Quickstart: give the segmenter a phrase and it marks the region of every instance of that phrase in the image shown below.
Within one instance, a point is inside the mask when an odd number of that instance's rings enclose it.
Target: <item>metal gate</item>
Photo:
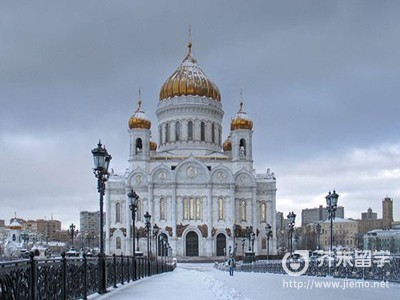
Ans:
[[[191,231],[186,236],[186,256],[199,256],[199,245],[198,236],[195,232]]]

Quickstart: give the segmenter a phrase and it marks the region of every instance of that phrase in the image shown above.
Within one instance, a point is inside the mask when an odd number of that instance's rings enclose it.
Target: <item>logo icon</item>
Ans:
[[[297,250],[292,256],[291,253],[286,253],[283,258],[282,261],[282,266],[284,270],[288,275],[295,276],[300,276],[304,274],[307,270],[309,266],[309,252],[306,250]]]

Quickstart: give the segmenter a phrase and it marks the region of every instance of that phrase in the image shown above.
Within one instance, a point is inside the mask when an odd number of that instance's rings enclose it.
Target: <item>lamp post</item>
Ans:
[[[158,259],[158,250],[157,243],[158,245],[157,241],[158,235],[160,228],[156,225],[158,224],[154,224],[153,227],[153,236],[155,240],[155,241],[154,245],[155,243],[156,252],[155,250],[156,258],[155,256],[156,260],[155,258],[156,262]]]
[[[244,253],[245,243],[245,238],[243,238],[242,241],[241,246],[242,244],[242,254],[243,258],[242,256],[242,261],[244,261],[244,255],[245,257]]]
[[[107,293],[106,286],[105,265],[103,233],[103,198],[105,194],[105,184],[108,179],[110,175],[108,171],[109,165],[112,157],[107,151],[105,147],[102,147],[101,141],[99,141],[98,146],[91,151],[93,155],[94,163],[94,167],[93,171],[95,176],[98,180],[97,188],[100,196],[99,199],[100,213],[99,240],[100,245],[99,262],[99,294]]]
[[[267,224],[265,230],[265,232],[267,240],[267,260],[269,260],[269,241],[272,236],[271,224]]]
[[[130,208],[132,215],[132,225],[133,223],[132,230],[132,254],[134,260],[135,258],[135,230],[136,232],[135,224],[135,220],[136,212],[138,208],[138,205],[139,197],[133,189],[131,189],[131,190],[127,195],[130,200],[129,210]]]
[[[145,225],[147,232],[147,256],[149,260],[150,258],[150,248],[149,244],[150,238],[151,220],[151,215],[150,215],[147,210],[145,216],[144,214],[145,221]]]
[[[326,201],[328,214],[328,218],[330,219],[330,255],[328,271],[329,269],[329,276],[330,274],[330,269],[333,252],[333,221],[335,218],[335,213],[337,208],[337,204],[339,196],[335,191],[334,189],[332,194],[329,190],[329,194],[325,197]]]
[[[246,231],[248,236],[249,242],[248,251],[251,252],[251,236],[253,231],[251,227],[246,227]]]
[[[251,238],[252,250],[251,250],[254,254],[254,248],[255,234],[253,231],[251,234]]]
[[[69,230],[68,231],[71,237],[71,249],[75,248],[74,247],[74,240],[75,230],[76,226],[73,223],[69,226]]]
[[[290,256],[292,256],[293,252],[292,254],[293,247],[292,242],[293,238],[292,237],[294,229],[295,223],[296,213],[295,215],[293,211],[287,215],[287,221],[288,235],[290,242]],[[289,248],[289,245],[288,246]]]
[[[317,239],[317,250],[321,249],[320,248],[320,241],[321,227],[320,223],[317,223],[316,227]]]
[[[140,251],[139,247],[139,243],[140,235],[138,231],[136,234],[136,243],[137,241],[136,246],[136,251],[139,252]]]

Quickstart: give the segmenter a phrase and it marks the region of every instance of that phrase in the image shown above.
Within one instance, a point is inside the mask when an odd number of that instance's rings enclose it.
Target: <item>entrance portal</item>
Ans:
[[[186,236],[186,256],[199,256],[199,245],[198,236],[196,232],[190,231]]]
[[[224,234],[222,233],[221,233],[217,235],[217,251],[216,255],[219,256],[223,256],[225,255],[224,250],[226,251],[226,238]]]

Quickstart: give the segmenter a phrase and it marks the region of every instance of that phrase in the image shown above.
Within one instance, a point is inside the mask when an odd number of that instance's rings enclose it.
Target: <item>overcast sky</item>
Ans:
[[[394,198],[394,218],[400,221],[400,50],[400,1],[237,1],[233,0],[217,1],[11,1],[1,0],[0,5],[0,194],[1,203],[0,218],[7,221],[15,215],[24,219],[51,218],[61,220],[64,229],[72,222],[79,224],[79,211],[84,210],[98,210],[98,196],[95,177],[92,173],[92,150],[100,138],[113,157],[111,167],[117,172],[123,172],[127,166],[129,142],[127,121],[137,107],[138,89],[142,90],[143,108],[152,121],[153,138],[158,141],[156,110],[161,85],[179,65],[186,53],[189,23],[192,29],[193,51],[203,70],[219,87],[224,111],[223,138],[228,135],[230,120],[238,109],[242,89],[245,109],[254,122],[253,148],[255,170],[261,174],[270,168],[277,176],[277,209],[287,214],[292,209],[298,214],[300,223],[301,209],[324,205],[324,196],[334,188],[339,194],[339,205],[345,206],[345,217],[357,218],[370,207],[382,217],[381,202],[385,196]]]

